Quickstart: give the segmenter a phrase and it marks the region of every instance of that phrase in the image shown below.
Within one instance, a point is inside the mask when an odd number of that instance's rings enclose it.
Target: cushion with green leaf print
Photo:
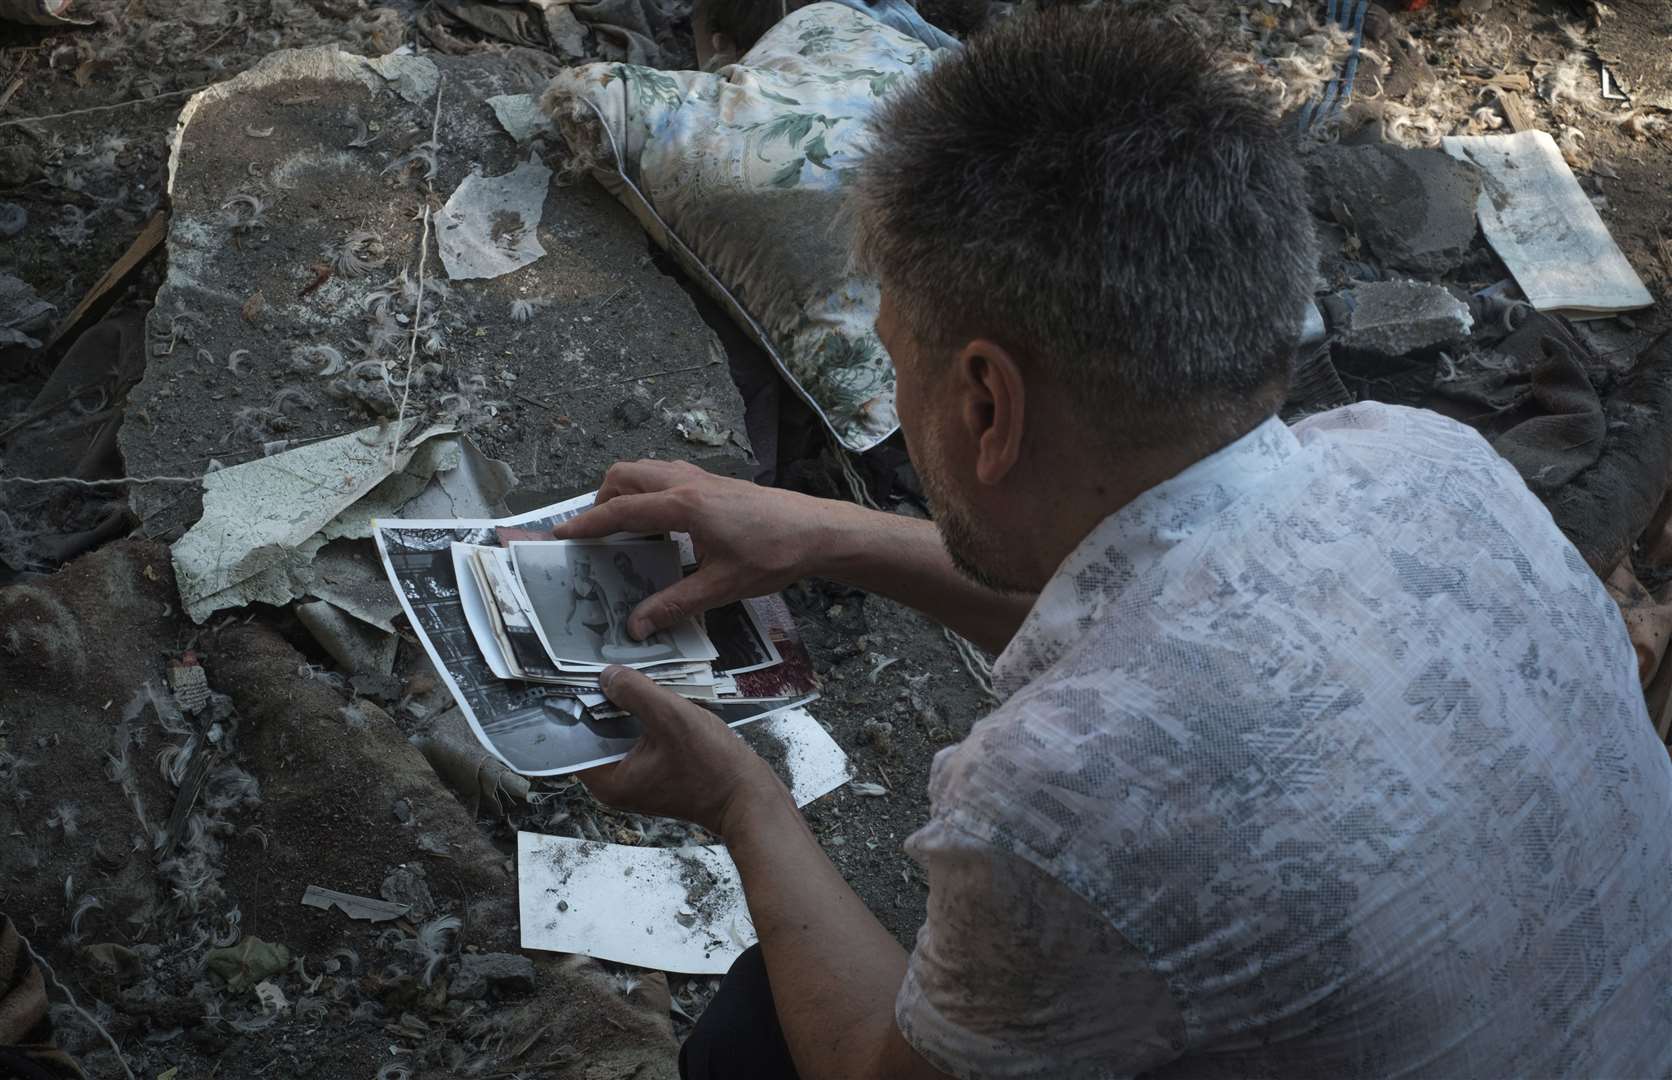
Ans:
[[[872,326],[879,298],[876,283],[852,270],[844,194],[862,154],[868,122],[884,95],[932,63],[932,51],[861,13],[835,3],[816,3],[789,14],[737,63],[713,72],[665,72],[633,65],[597,63],[570,69],[553,80],[542,101],[576,154],[593,163],[600,181],[631,209],[656,241],[697,278],[769,354],[845,447],[863,452],[896,430],[893,367]]]

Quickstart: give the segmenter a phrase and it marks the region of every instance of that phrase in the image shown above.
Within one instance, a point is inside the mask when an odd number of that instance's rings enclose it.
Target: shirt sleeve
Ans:
[[[936,819],[910,839],[910,851],[927,873],[930,891],[926,923],[920,931],[896,1005],[896,1019],[903,1036],[930,1064],[957,1077],[1129,1077],[1177,1058],[1184,1050],[1184,1024],[1164,980],[1152,971],[1144,957],[1084,899],[1022,857],[1002,852],[950,823]]]

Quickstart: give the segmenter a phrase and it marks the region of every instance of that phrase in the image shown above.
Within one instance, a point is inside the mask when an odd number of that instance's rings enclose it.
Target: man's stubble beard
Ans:
[[[1023,586],[1014,583],[1003,568],[1006,561],[992,542],[991,534],[980,530],[972,513],[953,496],[942,482],[938,471],[940,458],[937,441],[932,437],[924,440],[924,455],[918,463],[918,473],[939,535],[956,570],[971,581],[998,592],[1023,592]]]

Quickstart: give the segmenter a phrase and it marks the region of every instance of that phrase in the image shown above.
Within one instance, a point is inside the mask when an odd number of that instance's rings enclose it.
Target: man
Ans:
[[[1066,11],[1015,19],[944,60],[885,109],[858,193],[860,253],[882,284],[879,331],[896,363],[901,426],[936,513],[935,527],[648,461],[612,469],[595,508],[559,536],[685,529],[700,547],[700,569],[633,612],[634,634],[813,573],[904,600],[994,650],[1001,705],[933,763],[930,820],[906,844],[929,880],[928,918],[908,956],[847,888],[768,769],[708,713],[619,668],[604,673],[606,693],[642,719],[646,734],[625,761],[586,776],[599,798],[637,811],[686,817],[723,836],[740,870],[761,943],[733,971],[683,1052],[686,1076],[916,1077],[921,1076],[1666,1076],[1672,1069],[1672,770],[1646,719],[1627,633],[1605,591],[1511,468],[1476,433],[1430,413],[1372,404],[1315,416],[1290,429],[1274,418],[1315,261],[1300,168],[1264,111],[1195,45],[1134,18]]]

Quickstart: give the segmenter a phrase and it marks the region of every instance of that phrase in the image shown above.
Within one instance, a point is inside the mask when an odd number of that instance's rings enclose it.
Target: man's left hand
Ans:
[[[724,838],[728,821],[760,795],[783,797],[782,787],[770,767],[714,714],[662,687],[638,671],[614,665],[600,673],[600,687],[615,705],[635,715],[643,727],[639,740],[622,761],[579,773],[593,794],[607,804],[636,813],[685,819]]]

